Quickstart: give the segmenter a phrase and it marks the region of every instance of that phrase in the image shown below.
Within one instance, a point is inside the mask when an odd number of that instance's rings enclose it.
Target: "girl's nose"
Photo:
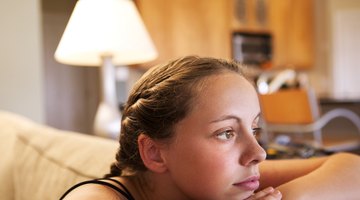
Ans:
[[[247,137],[244,141],[245,145],[244,144],[245,149],[241,152],[243,152],[240,159],[240,164],[244,166],[255,165],[265,160],[266,156],[266,152],[265,151],[259,144],[255,137],[252,136],[252,133],[251,135]]]

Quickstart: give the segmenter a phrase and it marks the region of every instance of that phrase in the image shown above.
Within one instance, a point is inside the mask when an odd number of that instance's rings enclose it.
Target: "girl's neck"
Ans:
[[[188,199],[184,194],[180,192],[167,173],[159,174],[148,171],[144,172],[140,172],[133,176],[123,177],[125,180],[136,194],[133,194],[136,200],[155,200],[162,199],[183,200]]]

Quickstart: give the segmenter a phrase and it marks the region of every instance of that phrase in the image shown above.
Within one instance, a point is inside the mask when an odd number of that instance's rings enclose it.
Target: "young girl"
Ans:
[[[187,56],[150,69],[135,85],[124,108],[121,130],[120,147],[107,179],[90,181],[79,184],[66,193],[64,199],[116,199],[185,200],[189,199],[210,200],[279,199],[336,199],[357,199],[360,193],[357,189],[360,182],[360,160],[358,156],[347,154],[339,154],[329,157],[305,160],[277,161],[265,161],[266,153],[259,145],[254,137],[261,129],[258,124],[260,115],[260,107],[255,89],[243,75],[241,68],[237,63],[218,59]]]

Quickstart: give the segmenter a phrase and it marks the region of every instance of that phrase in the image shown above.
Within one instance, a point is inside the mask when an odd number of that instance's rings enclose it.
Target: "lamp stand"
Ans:
[[[94,126],[94,131],[95,135],[114,139],[119,137],[120,133],[120,126],[121,116],[118,107],[116,92],[115,67],[112,62],[112,56],[105,55],[107,56],[102,56],[102,65],[100,70],[101,94],[101,100],[95,117]]]

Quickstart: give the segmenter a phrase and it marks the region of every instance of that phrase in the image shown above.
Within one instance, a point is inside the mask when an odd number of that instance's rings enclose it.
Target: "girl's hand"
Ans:
[[[281,200],[282,196],[281,192],[278,190],[273,188],[273,187],[270,187],[266,188],[253,194],[253,195],[246,199],[247,200]]]

